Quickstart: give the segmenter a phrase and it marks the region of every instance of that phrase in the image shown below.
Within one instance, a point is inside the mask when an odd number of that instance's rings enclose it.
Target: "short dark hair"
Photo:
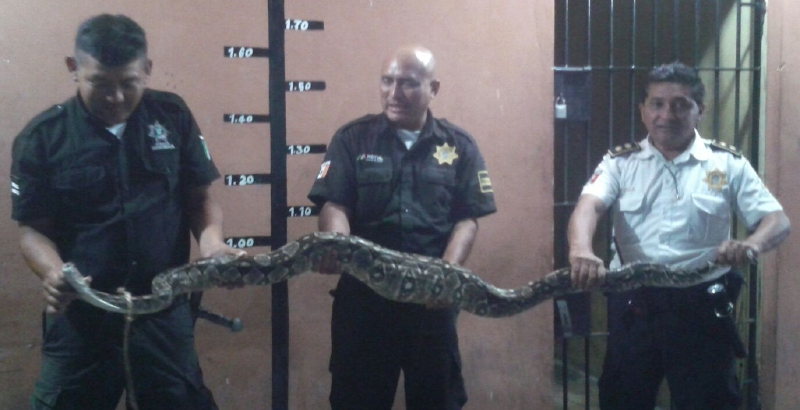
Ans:
[[[692,97],[698,105],[702,105],[705,94],[705,88],[697,70],[678,61],[654,67],[648,74],[643,94],[643,102],[647,97],[647,93],[650,85],[652,84],[665,82],[682,84],[690,87]]]
[[[147,55],[147,43],[145,33],[141,26],[129,17],[122,15],[101,14],[90,18],[83,22],[78,29],[75,44],[76,51],[84,52],[96,59],[101,64],[108,67],[118,67],[128,64],[134,60]]]

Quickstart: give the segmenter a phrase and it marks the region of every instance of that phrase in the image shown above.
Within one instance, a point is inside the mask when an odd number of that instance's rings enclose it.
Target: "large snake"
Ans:
[[[136,315],[154,313],[169,307],[177,295],[220,287],[274,284],[315,269],[325,255],[336,255],[343,271],[368,286],[381,296],[396,301],[423,304],[433,307],[456,307],[484,317],[504,317],[520,313],[548,299],[582,291],[571,286],[569,267],[554,271],[519,288],[501,289],[486,282],[469,270],[435,258],[393,251],[361,238],[334,233],[319,232],[306,235],[272,252],[236,258],[232,256],[204,259],[159,274],[152,280],[152,294],[134,297],[110,294],[93,290],[74,265],[68,262],[63,268],[65,279],[76,291],[82,300],[107,311]],[[620,292],[646,286],[688,286],[706,281],[717,265],[710,263],[700,269],[675,271],[659,264],[635,263],[608,272],[604,283],[596,290],[606,292]]]

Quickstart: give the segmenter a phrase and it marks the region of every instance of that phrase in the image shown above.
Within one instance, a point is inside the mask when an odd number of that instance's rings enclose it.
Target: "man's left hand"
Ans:
[[[724,265],[742,267],[755,260],[759,254],[759,250],[757,245],[743,241],[728,240],[720,245],[717,250],[717,263]]]
[[[238,258],[246,256],[247,252],[245,250],[232,247],[221,241],[205,246],[201,246],[201,258],[216,258],[228,255]],[[243,287],[245,286],[244,282],[240,281],[236,284],[229,284],[225,287],[230,290]]]
[[[201,248],[201,258],[214,258],[229,255],[233,256],[237,258],[247,255],[246,250],[234,248],[230,246],[223,242],[218,242]]]

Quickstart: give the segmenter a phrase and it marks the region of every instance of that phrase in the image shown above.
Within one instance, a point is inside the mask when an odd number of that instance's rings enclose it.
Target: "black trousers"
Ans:
[[[735,351],[738,335],[731,326],[730,318],[719,318],[714,313],[714,306],[705,290],[714,282],[710,282],[684,289],[662,288],[646,288],[624,293],[609,295],[609,335],[606,356],[599,384],[600,408],[606,410],[653,410],[661,381],[666,377],[670,390],[671,400],[678,410],[735,410],[742,402],[734,367]],[[735,299],[741,286],[741,274],[729,273],[723,279]]]
[[[343,275],[335,292],[332,322],[332,352],[330,366],[332,381],[330,400],[333,410],[391,410],[402,369],[404,376],[406,410],[459,410],[467,401],[462,375],[456,330],[456,311],[451,309],[428,309],[421,305],[394,302],[384,299],[367,287],[348,275]]]
[[[57,317],[46,316],[44,326],[44,341],[42,349],[42,369],[31,399],[32,410],[114,410],[127,386],[122,349],[124,319],[123,315],[104,312],[78,301],[72,303],[65,314]],[[204,386],[194,345],[193,322],[188,302],[184,299],[163,312],[137,317],[132,326],[129,344],[130,362],[136,400],[141,410],[218,410],[211,394]]]

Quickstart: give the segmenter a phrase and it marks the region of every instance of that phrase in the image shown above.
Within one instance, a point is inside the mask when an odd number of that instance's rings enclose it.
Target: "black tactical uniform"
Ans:
[[[173,93],[146,90],[137,108],[127,121],[123,136],[119,139],[90,115],[77,96],[40,114],[16,137],[13,148],[12,181],[13,218],[22,223],[51,218],[55,223],[53,239],[63,260],[73,262],[84,275],[92,277],[92,288],[114,293],[120,286],[134,294],[150,293],[150,282],[157,273],[188,262],[190,249],[187,195],[191,189],[209,184],[220,176],[210,157],[195,120],[183,100]],[[45,327],[42,371],[33,399],[34,408],[61,408],[68,401],[83,409],[114,409],[125,383],[124,368],[121,361],[122,315],[107,313],[79,301],[71,304],[64,315],[48,319]],[[166,311],[137,318],[133,325],[130,343],[131,364],[138,402],[141,408],[200,409],[217,408],[203,386],[194,346],[193,327],[188,303],[183,297]]]
[[[368,115],[341,128],[333,138],[309,198],[320,207],[328,200],[352,210],[351,233],[395,250],[442,258],[455,223],[461,220],[480,217],[496,211],[491,183],[476,142],[468,133],[442,119],[435,119],[429,111],[428,120],[414,145],[408,150],[385,115]],[[461,371],[455,322],[457,312],[449,309],[428,309],[423,306],[386,300],[350,276],[343,274],[335,292],[332,323],[332,354],[330,366],[333,377],[331,400],[334,409],[389,409],[395,394],[399,373],[404,370],[407,409],[459,409],[467,401]]]

